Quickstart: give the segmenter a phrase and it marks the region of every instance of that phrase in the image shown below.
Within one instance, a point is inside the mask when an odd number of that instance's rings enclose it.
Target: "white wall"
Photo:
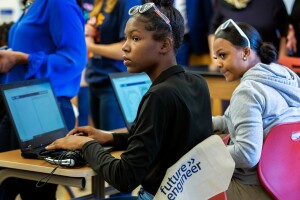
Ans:
[[[0,25],[5,22],[7,23],[11,22],[15,22],[20,16],[22,13],[22,7],[21,0],[0,0]]]

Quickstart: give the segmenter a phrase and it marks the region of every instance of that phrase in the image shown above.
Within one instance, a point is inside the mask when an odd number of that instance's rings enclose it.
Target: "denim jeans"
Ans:
[[[111,130],[125,127],[125,124],[116,98],[112,87],[109,83],[104,85],[91,85],[89,86],[90,92],[90,108],[91,114],[95,128],[100,129],[107,130]]]
[[[182,45],[180,47],[177,52],[176,57],[177,63],[184,66],[188,66],[189,62],[189,56],[190,52],[189,48],[190,48],[188,43],[187,41],[183,41]]]
[[[78,121],[78,126],[87,126],[89,123],[90,108],[89,107],[89,88],[84,86],[85,87],[80,87],[80,89],[77,96],[78,100],[78,108],[79,112]]]
[[[75,126],[75,120],[76,122],[74,111],[72,105],[70,101],[70,98],[64,97],[57,97],[59,106],[60,108],[65,121],[68,131],[72,130]]]
[[[139,192],[138,193],[138,200],[151,200],[155,197],[154,196],[146,191],[145,191],[143,187],[141,187]]]

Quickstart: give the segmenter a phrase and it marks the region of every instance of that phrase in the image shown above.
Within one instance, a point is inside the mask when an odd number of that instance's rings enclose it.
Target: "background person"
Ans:
[[[300,57],[300,0],[293,0],[295,1],[289,0],[287,4],[286,2],[286,7],[291,9],[288,9],[289,13],[289,29],[287,37],[287,45],[286,45],[290,56],[299,57]]]
[[[90,110],[93,123],[96,128],[110,130],[125,127],[125,124],[108,76],[108,73],[125,72],[126,68],[122,61],[122,46],[124,43],[124,31],[126,23],[129,17],[128,12],[130,7],[140,4],[140,0],[96,0],[93,9],[90,13],[90,19],[85,27],[86,42],[90,57],[86,70],[85,77],[89,87],[90,101]]]
[[[207,40],[209,27],[213,13],[212,0],[174,0],[174,7],[179,10],[182,15],[184,19],[184,39],[182,44],[178,51],[176,56],[178,64],[187,66],[191,64],[190,61],[190,57],[192,54],[203,59],[199,59],[205,64],[205,57],[209,57],[209,53],[208,38]]]
[[[288,16],[285,5],[282,0],[219,0],[215,0],[214,7],[214,14],[210,25],[208,38],[211,52],[211,57],[213,56],[212,49],[212,45],[214,38],[214,33],[219,26],[228,19],[232,19],[236,21],[239,21],[247,23],[253,26],[259,32],[261,36],[264,41],[273,43],[280,55],[287,55],[286,42],[286,34],[288,26]],[[229,102],[225,100],[222,100],[222,113],[224,113],[229,104]],[[213,71],[218,69],[217,65],[214,61],[214,58],[208,68]]]
[[[230,133],[230,142],[227,148],[235,162],[235,171],[229,187],[227,191],[228,200],[272,199],[261,185],[257,175],[257,165],[260,159],[264,139],[271,128],[276,125],[285,122],[300,121],[300,78],[291,70],[281,65],[275,63],[277,60],[277,53],[275,48],[272,44],[263,42],[258,32],[250,25],[243,23],[238,23],[228,20],[217,29],[213,45],[214,58],[220,70],[223,74],[228,82],[240,80],[240,83],[233,93],[229,106],[223,116],[219,116],[213,117],[213,121],[214,131],[217,131]]]
[[[59,148],[70,149],[82,149],[84,156],[90,165],[97,173],[101,174],[107,182],[122,192],[130,192],[140,185],[142,185],[139,195],[140,199],[152,199],[159,187],[167,169],[175,163],[192,148],[212,134],[212,127],[209,90],[205,81],[199,74],[184,71],[183,67],[176,64],[176,52],[183,39],[184,30],[182,15],[172,6],[173,1],[167,0],[157,1],[153,4],[147,4],[131,8],[129,12],[131,16],[125,28],[125,36],[126,40],[122,48],[124,52],[123,58],[129,72],[133,73],[146,72],[152,81],[152,85],[143,97],[139,106],[136,119],[128,133],[109,133],[89,127],[80,127],[71,131],[67,137],[57,140],[46,148],[51,149]],[[109,143],[114,144],[116,150],[125,150],[120,159],[116,159],[103,149],[102,144]],[[89,137],[74,136],[79,133]]]
[[[211,48],[214,37],[214,33],[220,24],[224,22],[228,19],[232,19],[236,21],[247,23],[254,27],[260,34],[263,40],[267,42],[271,42],[276,48],[280,55],[287,55],[286,44],[286,36],[288,25],[288,16],[286,8],[284,2],[281,0],[246,0],[242,1],[238,0],[215,0],[214,9],[214,13],[211,24],[209,32],[209,43]],[[215,69],[215,65],[213,64],[211,69]],[[211,52],[211,56],[213,56],[212,51]]]
[[[48,77],[52,84],[65,120],[69,130],[73,129],[75,124],[75,118],[72,105],[70,99],[77,94],[81,77],[81,73],[86,63],[86,46],[84,38],[84,21],[79,3],[74,0],[65,1],[57,0],[34,0],[16,23],[10,28],[8,46],[13,50],[9,51],[0,51],[0,84],[30,79],[34,79]],[[53,184],[48,184],[39,189],[35,187],[36,181],[32,181],[20,179],[8,178],[0,185],[0,199],[8,200],[14,199],[19,192],[22,199],[55,199],[56,187],[58,186]],[[12,129],[7,115],[1,119],[0,126],[0,151],[2,152],[19,148],[16,136]]]

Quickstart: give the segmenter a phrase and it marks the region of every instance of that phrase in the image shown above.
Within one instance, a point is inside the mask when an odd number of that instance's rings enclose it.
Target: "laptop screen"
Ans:
[[[132,73],[124,72],[122,73],[118,73],[110,74],[110,79],[112,83],[114,90],[115,93],[124,118],[124,120],[128,129],[130,128],[136,116],[138,107],[141,100],[144,95],[148,90],[152,83],[150,79],[147,74],[143,73]]]
[[[7,109],[21,144],[33,147],[35,145],[40,146],[48,142],[51,142],[55,138],[63,137],[66,132],[65,122],[61,114],[49,79],[38,79],[34,80],[30,80],[8,84],[0,86],[5,102]]]

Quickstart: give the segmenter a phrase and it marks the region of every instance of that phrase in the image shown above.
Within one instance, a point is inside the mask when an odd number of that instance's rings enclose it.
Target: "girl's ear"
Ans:
[[[244,55],[248,57],[250,55],[250,51],[249,47],[245,47],[244,50]]]
[[[161,48],[159,52],[159,53],[163,54],[167,54],[169,51],[173,51],[173,40],[169,37],[168,37],[164,39],[161,44]]]
[[[250,48],[249,47],[245,47],[243,50],[242,60],[245,61],[247,61],[247,57],[251,56],[250,55]]]

